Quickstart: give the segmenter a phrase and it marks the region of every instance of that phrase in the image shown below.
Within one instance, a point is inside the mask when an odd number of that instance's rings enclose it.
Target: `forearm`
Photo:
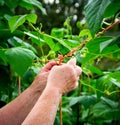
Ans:
[[[35,91],[30,88],[27,89],[18,97],[16,99],[5,106],[0,110],[0,125],[21,125],[21,124],[24,120],[33,107],[40,95],[40,90],[39,92]],[[42,93],[42,90],[41,91]]]
[[[61,99],[61,95],[58,91],[53,88],[48,89],[46,88],[43,92],[43,93],[40,97],[35,105],[25,120],[22,125],[53,125],[56,114],[60,99]]]

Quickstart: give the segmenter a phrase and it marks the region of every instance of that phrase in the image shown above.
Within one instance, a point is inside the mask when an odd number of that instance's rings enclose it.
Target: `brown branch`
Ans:
[[[18,77],[18,93],[20,96],[21,92],[21,79],[19,75]]]
[[[77,47],[76,51],[83,48],[89,41],[85,40]]]
[[[96,35],[98,37],[99,36],[113,27],[117,24],[120,23],[120,20],[119,20],[115,22],[106,28],[104,29]]]
[[[63,125],[62,120],[62,100],[61,98],[60,105],[60,125]]]

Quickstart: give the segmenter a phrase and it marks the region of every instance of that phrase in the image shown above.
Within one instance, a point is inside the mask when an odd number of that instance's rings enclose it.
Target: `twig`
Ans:
[[[21,79],[19,75],[18,77],[18,93],[20,96],[21,92]]]
[[[63,125],[62,118],[62,98],[60,101],[60,125]]]
[[[97,34],[96,33],[96,37],[100,36],[102,34],[107,31],[113,27],[117,24],[120,23],[120,20],[119,20],[115,22],[106,28],[102,30],[102,31]]]

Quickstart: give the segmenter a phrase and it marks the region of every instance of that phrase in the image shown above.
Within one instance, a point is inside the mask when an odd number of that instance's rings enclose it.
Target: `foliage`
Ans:
[[[35,0],[20,0],[22,1],[14,0],[11,5],[11,1],[1,0],[0,3],[1,8],[0,15],[0,82],[0,100],[7,103],[13,99],[18,95],[18,77],[21,76],[21,84],[22,90],[29,86],[40,69],[48,60],[53,59],[58,60],[58,54],[64,55],[74,49],[77,49],[76,53],[72,56],[75,56],[77,60],[77,64],[82,67],[83,72],[79,81],[80,82],[79,87],[75,90],[63,96],[63,123],[69,125],[78,124],[94,124],[98,125],[107,124],[120,124],[120,67],[119,63],[120,59],[120,47],[119,24],[115,22],[119,20],[120,0],[91,0],[85,5],[84,9],[85,14],[86,24],[82,24],[80,21],[75,24],[81,29],[79,33],[73,34],[73,28],[71,25],[71,17],[68,17],[61,28],[55,27],[52,28],[49,34],[45,33],[42,28],[42,24],[37,23],[38,16],[36,11],[37,9],[44,14],[46,14],[46,10],[39,1]],[[59,125],[59,113],[58,111],[55,122],[55,125]],[[23,14],[17,14],[19,8],[25,10]],[[86,41],[84,46],[81,48],[78,47],[85,41]],[[70,57],[64,60],[66,63]],[[108,31],[106,27],[110,26]],[[112,23],[117,24],[113,25]]]

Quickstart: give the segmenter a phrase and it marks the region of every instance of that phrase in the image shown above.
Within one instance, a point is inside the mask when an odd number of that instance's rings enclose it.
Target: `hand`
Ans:
[[[29,87],[38,91],[41,91],[41,93],[44,89],[46,85],[48,76],[50,72],[50,71],[55,64],[56,66],[56,62],[55,61],[51,61],[45,65],[38,74],[34,80],[31,86]]]
[[[81,68],[76,65],[76,59],[74,58],[70,60],[67,64],[63,64],[60,66],[55,66],[52,68],[48,77],[48,82],[46,87],[48,88],[52,88],[51,87],[58,90],[60,93],[61,94],[68,92],[73,89],[77,87],[78,85],[79,75],[80,75],[82,71]]]

